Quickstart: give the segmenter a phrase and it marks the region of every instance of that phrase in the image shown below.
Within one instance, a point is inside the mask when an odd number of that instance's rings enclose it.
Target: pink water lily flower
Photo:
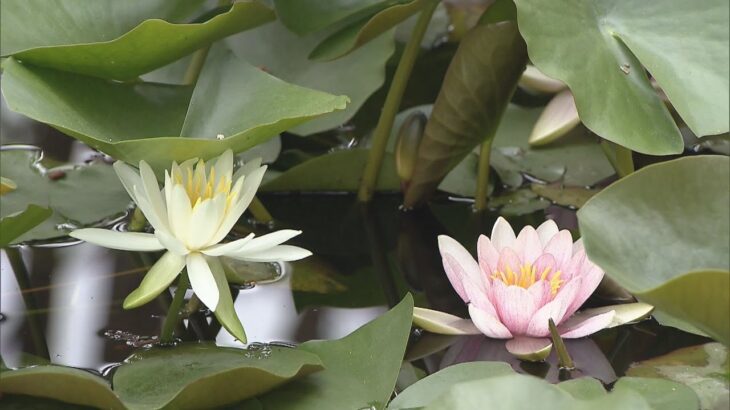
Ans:
[[[590,315],[573,315],[596,289],[604,275],[604,271],[588,260],[581,241],[573,242],[570,232],[566,230],[560,231],[555,223],[549,219],[536,229],[527,225],[517,236],[507,221],[500,217],[495,224],[490,238],[483,235],[478,239],[478,261],[458,242],[447,236],[439,236],[438,241],[446,274],[457,293],[468,305],[468,310],[473,323],[487,337],[498,339],[510,339],[507,343],[507,349],[517,355],[537,350],[542,346],[549,347],[549,319],[553,319],[562,338],[580,338],[611,326],[615,314],[612,310]]]

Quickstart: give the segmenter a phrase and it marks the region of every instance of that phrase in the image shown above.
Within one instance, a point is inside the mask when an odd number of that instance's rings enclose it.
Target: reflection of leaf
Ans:
[[[355,114],[369,96],[381,86],[385,79],[385,65],[395,49],[392,33],[384,34],[345,57],[329,62],[318,62],[309,60],[307,56],[310,50],[323,38],[325,33],[317,33],[305,36],[297,36],[277,21],[239,34],[226,39],[226,42],[238,56],[249,63],[262,68],[276,77],[293,84],[339,95],[347,95],[351,102],[345,109],[295,127],[290,131],[300,135],[307,135],[334,128],[343,124]]]
[[[59,237],[64,235],[76,224],[86,225],[96,223],[113,216],[121,215],[131,201],[111,166],[103,163],[95,163],[91,165],[55,169],[61,179],[52,179],[48,177],[49,171],[44,169],[38,162],[41,155],[40,149],[5,149],[0,152],[0,173],[8,176],[17,182],[18,188],[14,191],[0,197],[0,216],[6,219],[8,215],[24,211],[29,203],[52,209],[54,214],[39,225],[15,239],[11,239],[11,243]],[[3,229],[3,236],[8,233]]]
[[[716,410],[727,409],[730,404],[730,388],[729,384],[730,372],[730,365],[727,348],[718,343],[711,343],[703,345],[680,349],[659,357],[640,362],[632,365],[626,374],[634,376],[669,379],[687,385],[695,391],[701,400],[701,409],[709,409]]]
[[[0,219],[0,248],[5,247],[11,243],[16,239],[28,231],[34,228],[51,216],[53,212],[52,210],[32,204],[30,204],[24,210],[19,213],[5,216]]]
[[[264,393],[290,381],[321,370],[322,364],[317,355],[300,348],[296,349],[268,346],[265,351],[252,349],[245,350],[201,344],[187,344],[170,349],[160,348],[136,354],[116,370],[113,379],[114,388],[128,407],[141,409],[172,408],[185,408],[189,409],[212,408],[234,403]]]
[[[577,208],[582,207],[586,201],[596,194],[598,190],[587,189],[578,187],[574,187],[562,186],[558,184],[549,184],[551,185],[537,184],[533,183],[530,187],[532,191],[538,195],[551,201],[559,205],[576,207]]]
[[[348,97],[332,95],[288,84],[242,61],[222,47],[215,47],[211,52],[195,88],[147,83],[132,84],[113,83],[90,77],[20,64],[12,59],[5,62],[1,89],[10,109],[48,124],[118,159],[133,163],[144,159],[158,169],[167,168],[173,160],[181,161],[192,157],[211,158],[230,148],[235,152],[243,151],[315,116],[344,108]],[[223,134],[226,139],[216,140],[217,134]]]
[[[411,207],[427,198],[451,169],[476,146],[484,140],[493,137],[500,119],[515,88],[526,61],[525,46],[514,22],[504,22],[493,25],[475,27],[462,40],[445,76],[441,90],[435,104],[419,149],[419,157],[415,167],[413,178],[406,193],[404,203],[406,207]]]
[[[339,272],[329,263],[325,259],[315,256],[310,257],[292,263],[293,267],[291,286],[293,291],[325,294],[345,292],[347,288],[341,281]]]
[[[529,214],[547,208],[551,203],[528,189],[520,189],[515,191],[503,193],[502,195],[489,198],[488,207],[492,209],[499,209],[500,215],[511,216]]]
[[[727,211],[730,206],[730,182],[727,177],[730,159],[722,156],[696,156],[660,163],[646,167],[616,182],[590,199],[578,213],[578,218],[588,256],[610,276],[640,299],[644,297],[660,311],[673,316],[677,323],[685,321],[723,342],[730,343],[730,324],[727,319],[727,313],[730,309],[730,274],[727,263],[727,253],[730,246],[730,216]]]
[[[2,41],[3,56],[13,55],[16,59],[36,65],[94,76],[124,80],[133,78],[178,59],[212,42],[232,34],[262,24],[275,18],[273,11],[257,1],[244,1],[235,3],[230,10],[200,24],[174,24],[164,20],[170,19],[177,20],[184,13],[189,14],[190,10],[203,2],[199,0],[184,2],[168,2],[164,0],[96,0],[92,2],[82,2],[71,0],[61,0],[50,3],[45,0],[3,0]]]
[[[258,398],[264,409],[272,410],[296,408],[298,410],[335,410],[372,408],[383,409],[390,397],[396,382],[409,334],[413,303],[413,298],[409,294],[400,303],[387,313],[340,340],[328,341],[313,341],[304,343],[298,348],[314,353],[322,359],[325,370],[289,384]]]
[[[565,82],[574,94],[580,117],[586,126],[601,136],[636,151],[655,155],[679,153],[683,150],[682,139],[669,112],[649,82],[644,67],[651,73],[685,121],[698,135],[719,134],[728,131],[728,37],[728,2],[722,0],[643,2],[639,4],[630,0],[619,0],[608,3],[599,0],[560,2],[545,0],[517,0],[518,22],[534,64],[547,75]],[[650,20],[636,16],[651,16]]]

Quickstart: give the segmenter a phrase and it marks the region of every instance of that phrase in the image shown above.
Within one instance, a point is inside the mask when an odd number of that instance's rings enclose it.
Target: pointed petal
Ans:
[[[121,250],[134,251],[157,251],[166,249],[153,234],[132,232],[119,232],[107,229],[89,228],[75,230],[68,235],[70,236],[91,243],[108,248]]]
[[[169,222],[169,226],[171,231],[174,236],[183,241],[185,241],[188,237],[189,227],[192,211],[190,200],[186,191],[181,184],[176,184],[172,190],[172,201],[168,204]]]
[[[566,316],[570,316],[585,303],[585,302],[593,293],[599,285],[605,273],[597,266],[594,265],[588,272],[581,275],[581,286],[566,312]]]
[[[553,236],[551,240],[547,244],[544,249],[544,253],[550,253],[555,257],[558,268],[563,269],[566,267],[573,254],[572,249],[573,242],[571,234],[568,230],[564,230]]]
[[[585,252],[583,241],[583,240],[584,239],[580,238],[574,242],[573,247],[573,255],[575,255],[580,252]]]
[[[566,89],[558,94],[549,101],[536,121],[529,137],[528,141],[531,146],[539,146],[544,145],[556,140],[565,135],[581,123],[573,95],[570,91]]]
[[[499,217],[493,227],[490,239],[497,252],[501,252],[505,247],[511,247],[516,239],[515,233],[511,226],[503,217]]]
[[[654,308],[653,306],[645,303],[638,302],[634,303],[630,303],[586,309],[576,313],[564,322],[581,322],[587,318],[612,311],[616,312],[608,328],[619,326],[628,323],[638,322],[649,317]]]
[[[241,194],[238,200],[227,212],[218,230],[211,241],[213,243],[218,243],[227,235],[249,205],[255,194],[266,170],[266,165],[255,170],[245,177],[241,190]]]
[[[168,225],[166,220],[161,219],[154,209],[146,195],[142,186],[135,186],[133,189],[135,193],[136,201],[137,205],[155,230],[169,230]]]
[[[156,230],[154,234],[162,245],[168,250],[181,256],[185,256],[190,252],[185,246],[182,242],[173,236],[169,232],[162,230]]]
[[[145,276],[139,287],[126,297],[123,305],[124,309],[134,308],[142,305],[153,299],[169,286],[172,281],[176,278],[185,265],[185,258],[168,251],[155,263]]]
[[[446,274],[453,287],[459,295],[465,302],[469,301],[465,291],[462,282],[467,278],[476,284],[483,284],[485,280],[479,266],[472,256],[462,245],[452,238],[441,234],[438,238],[438,244]]]
[[[550,340],[545,338],[535,338],[520,336],[522,337],[516,337],[507,341],[505,347],[510,353],[519,359],[533,362],[545,360],[551,352],[552,344]]]
[[[525,334],[534,337],[545,337],[549,335],[548,319],[552,319],[558,325],[566,316],[565,314],[570,304],[580,288],[580,279],[577,278],[568,282],[562,286],[553,300],[538,309],[531,318]]]
[[[525,334],[531,319],[539,307],[536,303],[535,299],[531,293],[526,289],[516,286],[508,286],[500,281],[494,281],[493,291],[494,303],[496,309],[499,314],[500,321],[508,328],[513,335],[518,335]]]
[[[199,249],[211,245],[211,239],[219,227],[223,214],[226,199],[225,194],[218,194],[214,198],[205,200],[198,204],[192,210],[187,241],[188,246],[192,249]]]
[[[537,306],[541,307],[548,303],[552,297],[551,289],[551,285],[549,281],[545,280],[538,280],[527,289],[528,291],[533,297]]]
[[[156,177],[152,169],[145,161],[140,161],[140,174],[146,196],[152,206],[154,211],[161,220],[163,221],[167,220],[167,212]]]
[[[134,191],[134,186],[142,186],[142,181],[140,176],[134,168],[125,163],[121,161],[117,161],[112,165],[117,175],[125,189],[131,198],[136,202],[136,197]]]
[[[249,241],[254,238],[254,234],[252,233],[244,238],[233,241],[227,243],[214,245],[205,249],[201,250],[201,252],[207,255],[212,256],[222,256],[230,253],[234,253],[239,250]]]
[[[234,303],[222,265],[219,259],[215,257],[205,257],[210,268],[218,290],[219,298],[218,305],[214,312],[216,317],[219,322],[230,334],[243,343],[247,342],[246,334],[238,316],[234,308]]]
[[[293,261],[302,259],[312,255],[310,251],[299,247],[288,245],[278,245],[264,250],[253,252],[244,252],[233,254],[226,254],[225,256],[235,259],[256,262],[268,262],[289,261]]]
[[[234,181],[239,179],[244,176],[248,175],[257,169],[261,167],[262,158],[256,158],[247,162],[238,169],[235,173],[233,177]]]
[[[469,314],[475,326],[485,335],[491,338],[500,339],[507,339],[512,337],[512,334],[506,326],[496,317],[491,315],[485,311],[478,308],[474,304],[469,304]]]
[[[492,274],[496,269],[499,258],[499,254],[492,243],[491,240],[484,235],[480,235],[477,243],[478,261],[480,267],[483,273],[488,276]]]
[[[554,235],[558,234],[559,230],[557,224],[552,220],[548,219],[539,226],[536,230],[537,233],[544,248],[544,246],[551,240]]]
[[[543,247],[540,239],[535,229],[531,226],[525,226],[520,232],[514,244],[514,249],[521,260],[525,264],[532,264],[539,257],[543,254]]]
[[[257,252],[268,249],[281,244],[301,234],[303,231],[297,230],[284,229],[254,238],[247,242],[240,248],[239,252],[247,253],[250,252]]]
[[[215,186],[217,186],[219,181],[225,178],[232,181],[233,171],[233,151],[229,149],[219,156],[214,165],[216,176]]]
[[[611,310],[611,311],[588,317],[582,317],[578,320],[571,320],[574,318],[570,318],[558,327],[558,330],[562,338],[570,339],[573,338],[578,338],[590,335],[603,329],[609,327],[615,316],[615,311]]]
[[[413,312],[413,324],[429,332],[444,335],[472,335],[481,334],[481,331],[473,324],[471,320],[465,319],[443,312],[424,308],[414,307]]]
[[[219,294],[218,287],[208,264],[202,254],[195,252],[186,256],[188,274],[193,291],[198,297],[210,310],[215,311],[219,301]]]
[[[469,300],[469,303],[474,304],[478,308],[496,317],[498,316],[497,312],[493,304],[488,298],[486,290],[481,288],[478,284],[474,284],[471,280],[466,280],[462,282],[464,287],[465,292]]]
[[[507,275],[510,271],[516,274],[520,274],[520,268],[522,264],[520,259],[516,252],[511,248],[505,248],[500,252],[500,257],[497,264],[497,270]]]

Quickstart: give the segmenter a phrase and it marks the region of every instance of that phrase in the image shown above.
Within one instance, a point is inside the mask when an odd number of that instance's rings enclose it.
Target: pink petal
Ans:
[[[579,252],[584,252],[584,247],[582,238],[580,238],[574,242],[573,247],[573,255],[574,255]]]
[[[497,267],[497,263],[499,258],[499,254],[490,240],[484,235],[480,235],[477,243],[478,259],[481,270],[487,275],[491,275]]]
[[[505,247],[512,246],[516,238],[514,231],[510,225],[503,217],[499,217],[495,223],[493,227],[490,239],[497,252],[501,252]]]
[[[513,247],[524,264],[532,264],[539,256],[543,254],[543,246],[537,233],[533,227],[529,226],[525,226],[520,232],[516,239],[515,243]]]
[[[615,315],[615,311],[610,311],[586,318],[580,318],[577,320],[571,317],[558,327],[558,330],[562,337],[567,339],[584,337],[604,329],[610,325]]]
[[[562,267],[562,272],[561,279],[566,281],[576,276],[576,275],[580,275],[582,271],[586,270],[586,265],[587,259],[584,250],[578,250],[578,252],[574,252],[570,260],[566,265]]]
[[[517,335],[524,334],[533,315],[538,308],[534,297],[528,290],[517,286],[508,286],[500,281],[494,281],[493,285],[493,301],[502,323],[509,329],[512,334]]]
[[[469,304],[469,314],[476,327],[489,338],[504,339],[512,338],[512,334],[510,332],[498,319],[498,318],[478,308],[473,304]]]
[[[554,235],[556,235],[559,231],[558,227],[553,220],[546,220],[536,229],[536,233],[537,233],[543,247],[547,245]]]
[[[537,306],[541,307],[550,301],[552,297],[551,290],[551,285],[549,281],[543,280],[538,280],[527,289],[528,291],[533,297]]]
[[[464,288],[467,296],[471,304],[497,318],[497,313],[495,307],[489,299],[487,295],[487,291],[481,288],[476,284],[475,284],[470,281],[463,281]]]
[[[593,265],[593,267],[586,273],[580,275],[581,281],[581,285],[579,290],[573,301],[566,311],[566,317],[570,317],[576,310],[578,310],[593,293],[599,285],[604,275],[604,271],[597,266]]]
[[[516,274],[520,274],[520,268],[522,264],[521,260],[518,255],[513,249],[508,247],[502,250],[497,264],[497,270],[505,274],[506,275],[509,270]]]
[[[572,237],[569,231],[564,230],[553,236],[551,240],[547,244],[544,249],[544,253],[550,253],[555,257],[557,266],[561,269],[567,265],[571,258],[573,253],[572,250],[573,242]]]
[[[561,287],[553,300],[538,309],[532,317],[527,327],[525,334],[534,337],[544,337],[549,335],[549,329],[548,320],[552,318],[556,325],[560,324],[565,315],[565,313],[575,297],[581,286],[580,279],[578,278],[568,282]]]
[[[537,277],[540,277],[545,270],[551,273],[546,277],[551,278],[556,273],[557,269],[557,263],[554,256],[548,253],[544,253],[539,257],[535,260],[534,265]]]
[[[507,351],[518,358],[525,360],[537,361],[544,360],[549,355],[552,344],[549,338],[516,337],[515,338],[508,340],[505,345]]]
[[[463,246],[453,239],[444,235],[438,237],[439,247],[445,271],[454,289],[465,302],[469,301],[464,289],[462,282],[465,277],[476,283],[484,283],[485,280],[477,263],[470,254]]]

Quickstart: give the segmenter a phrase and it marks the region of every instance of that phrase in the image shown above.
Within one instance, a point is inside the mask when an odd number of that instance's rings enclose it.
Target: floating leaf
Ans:
[[[111,166],[97,162],[87,166],[65,167],[48,170],[40,166],[41,151],[32,147],[5,148],[0,153],[0,172],[16,181],[19,186],[16,190],[0,197],[0,215],[3,219],[3,237],[10,232],[5,232],[5,221],[9,215],[25,211],[30,204],[36,205],[33,216],[39,218],[45,215],[44,206],[53,210],[53,215],[48,217],[37,226],[14,239],[10,239],[10,243],[53,238],[63,236],[77,225],[90,225],[112,217],[123,214],[131,201]],[[55,180],[48,176],[55,175]]]
[[[19,213],[8,215],[0,218],[0,248],[5,247],[10,244],[16,239],[25,233],[34,228],[50,217],[53,213],[52,209],[41,207],[36,205],[30,204],[27,208]]]
[[[333,410],[371,408],[382,409],[389,399],[394,388],[409,334],[413,303],[413,298],[409,294],[400,303],[387,313],[357,330],[343,339],[331,341],[313,341],[302,344],[299,349],[317,354],[322,360],[325,370],[289,384],[258,398],[260,407],[269,410],[285,409],[308,410]]]
[[[698,135],[719,134],[728,131],[729,94],[728,71],[728,2],[721,0],[705,0],[690,3],[679,0],[637,3],[629,0],[621,0],[608,3],[599,0],[560,2],[545,0],[517,0],[518,21],[533,63],[547,75],[565,82],[573,92],[581,119],[586,126],[602,137],[639,152],[656,155],[681,153],[683,149],[682,138],[668,110],[653,88],[643,68],[647,68],[687,124]]]
[[[19,394],[43,397],[80,405],[111,409],[122,409],[126,408],[110,387],[107,381],[86,371],[74,368],[52,365],[41,365],[15,370],[0,372],[0,393]]]
[[[50,3],[44,0],[3,0],[2,16],[2,56],[12,56],[26,63],[93,76],[122,80],[131,79],[176,60],[204,46],[229,35],[251,28],[275,19],[274,11],[257,1],[247,0],[235,3],[228,12],[219,14],[204,22],[191,24],[178,24],[164,20],[177,20],[201,4],[200,0],[188,2],[169,2],[162,0],[128,0],[121,2],[110,0],[96,0],[90,3],[76,0],[63,0]]]
[[[451,169],[455,166],[476,146],[486,139],[493,136],[526,62],[525,46],[514,22],[504,22],[493,25],[475,27],[462,40],[447,72],[419,149],[419,157],[412,180],[405,195],[405,207],[412,207],[427,198]]]
[[[569,187],[558,184],[551,184],[547,185],[534,183],[530,185],[531,190],[538,195],[551,201],[558,205],[567,206],[578,208],[582,207],[589,199],[599,192],[599,190],[589,189],[578,187]]]
[[[327,33],[317,33],[305,36],[298,36],[276,21],[225,39],[227,45],[242,59],[251,64],[262,68],[272,75],[293,84],[339,95],[347,95],[351,101],[345,109],[294,127],[290,131],[303,136],[338,127],[353,117],[369,96],[382,86],[385,80],[385,64],[394,52],[395,47],[392,33],[385,33],[347,56],[331,62],[320,62],[309,60],[308,54],[315,45],[322,40]]]
[[[241,152],[313,117],[346,107],[347,99],[285,83],[242,61],[223,48],[215,47],[211,52],[194,90],[189,87],[146,83],[131,84],[114,83],[90,77],[21,64],[13,59],[7,60],[4,66],[2,90],[9,108],[38,121],[46,123],[118,159],[132,163],[145,160],[158,170],[169,167],[173,160],[181,161],[194,157],[206,159],[219,155],[227,149]],[[226,136],[222,141],[215,138],[219,134]]]
[[[317,355],[305,350],[268,346],[263,350],[225,348],[207,344],[183,344],[170,349],[160,348],[135,354],[115,371],[113,381],[115,391],[129,409],[183,408],[187,409],[210,408],[232,404],[266,392],[293,380],[321,370],[322,364]]]
[[[628,369],[627,374],[631,376],[640,376],[644,378],[659,378],[671,380],[691,387],[699,397],[702,409],[715,410],[727,409],[730,404],[730,365],[727,348],[718,343],[709,343],[704,345],[683,348],[661,356],[634,364]]]
[[[276,11],[279,19],[291,30],[300,35],[306,34],[328,28],[342,22],[355,21],[378,12],[389,7],[403,3],[411,2],[413,0],[362,0],[358,1],[346,0],[274,0]]]
[[[622,377],[615,384],[611,394],[629,390],[639,393],[651,406],[654,410],[678,410],[695,409],[699,408],[699,401],[698,397],[692,389],[679,383],[659,379],[632,377]]]
[[[730,206],[730,182],[727,177],[730,159],[722,156],[694,156],[648,166],[616,182],[589,200],[577,214],[588,257],[622,286],[637,296],[656,306],[657,310],[674,317],[678,323],[687,322],[724,343],[730,343],[730,324],[727,320],[727,313],[730,309],[730,273],[727,269],[727,253],[730,246],[730,217],[727,210]]]

